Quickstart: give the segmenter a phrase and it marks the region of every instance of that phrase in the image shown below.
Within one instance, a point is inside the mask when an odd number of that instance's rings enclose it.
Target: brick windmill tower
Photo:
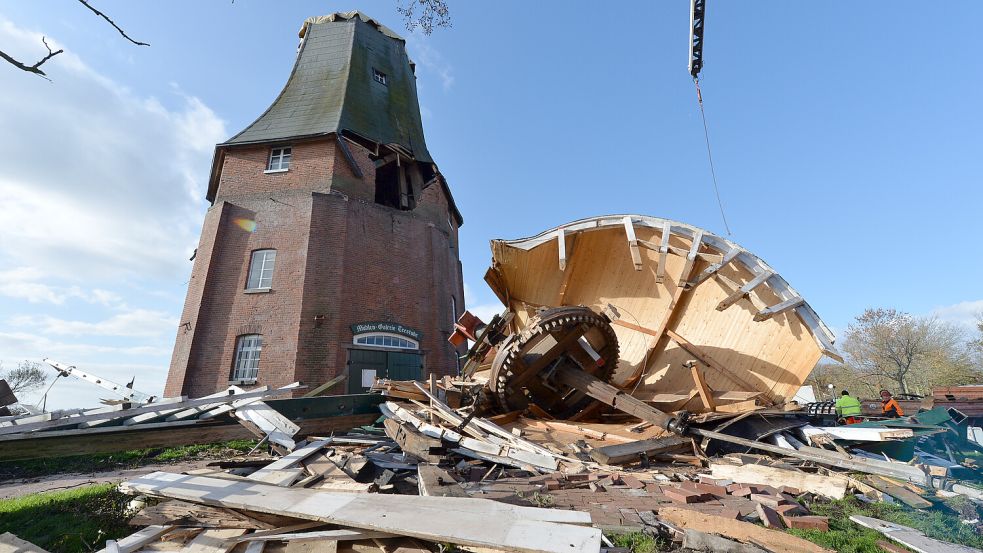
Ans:
[[[234,383],[280,386],[296,380],[314,384],[347,373],[347,392],[363,392],[374,377],[407,379],[456,373],[458,353],[446,340],[465,304],[458,248],[458,228],[463,222],[446,182],[426,149],[412,65],[402,38],[358,11],[306,19],[300,31],[301,43],[290,79],[272,105],[244,130],[216,147],[207,195],[211,205],[204,222],[165,389],[166,395],[202,396]]]

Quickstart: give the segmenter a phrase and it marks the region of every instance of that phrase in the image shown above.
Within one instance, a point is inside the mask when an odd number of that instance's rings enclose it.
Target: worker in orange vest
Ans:
[[[904,411],[888,390],[885,389],[880,391],[880,395],[882,400],[882,412],[883,416],[891,418],[898,418],[904,416]]]

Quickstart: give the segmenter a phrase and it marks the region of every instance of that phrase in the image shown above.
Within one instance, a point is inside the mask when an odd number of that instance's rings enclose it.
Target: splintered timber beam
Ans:
[[[633,264],[636,271],[640,271],[642,268],[642,263],[639,245],[630,216],[626,216],[624,219],[624,225],[627,237]]]
[[[802,305],[805,303],[805,299],[801,297],[794,297],[761,310],[755,315],[753,319],[758,322],[770,319],[774,316]]]
[[[746,296],[756,288],[774,275],[774,271],[769,270],[760,273],[726,298],[719,303],[716,309],[722,311]]]

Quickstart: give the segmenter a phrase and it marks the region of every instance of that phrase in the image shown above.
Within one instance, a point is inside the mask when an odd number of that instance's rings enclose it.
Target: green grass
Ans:
[[[182,446],[171,448],[152,448],[111,453],[19,461],[0,462],[0,481],[15,478],[31,478],[63,473],[92,472],[133,468],[149,464],[164,463],[171,463],[204,458],[226,458],[231,455],[247,452],[255,446],[256,440],[235,440],[221,443]]]
[[[630,533],[613,535],[608,537],[615,546],[628,548],[633,553],[653,553],[661,551],[669,551],[673,544],[668,540],[653,537],[647,534],[640,532],[634,532]]]
[[[875,542],[887,539],[881,533],[862,527],[848,519],[853,515],[867,516],[892,522],[920,530],[929,537],[943,541],[983,549],[983,536],[977,533],[973,525],[961,524],[959,515],[943,507],[925,510],[917,510],[898,505],[882,503],[866,504],[851,496],[841,500],[826,502],[817,502],[810,506],[813,514],[829,517],[829,531],[803,530],[786,530],[793,534],[835,551],[850,553],[881,553]],[[958,513],[967,506],[958,503],[949,506]]]
[[[35,494],[7,500],[0,500],[0,533],[10,532],[53,553],[84,553],[102,548],[106,539],[117,539],[131,534],[135,529],[126,523],[127,516],[126,507],[132,498],[117,491],[114,484],[102,484],[62,491]]]

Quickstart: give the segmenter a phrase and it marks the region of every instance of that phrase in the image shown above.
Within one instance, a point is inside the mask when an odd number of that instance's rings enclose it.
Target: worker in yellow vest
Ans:
[[[862,413],[861,408],[861,402],[856,398],[850,396],[848,391],[843,390],[840,397],[835,401],[835,409],[838,420],[843,419],[847,425],[861,422],[859,417]]]

